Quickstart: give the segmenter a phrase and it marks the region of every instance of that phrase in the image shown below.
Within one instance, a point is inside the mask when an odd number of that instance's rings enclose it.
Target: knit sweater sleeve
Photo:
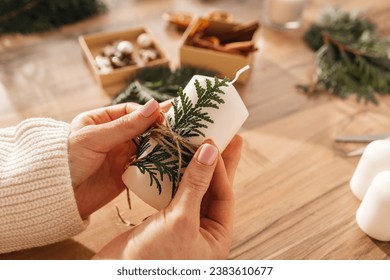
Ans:
[[[72,187],[68,159],[68,146],[69,124],[45,118],[28,119],[13,127],[0,129],[0,253],[4,253],[54,243],[71,237],[81,232],[86,227],[79,214]]]

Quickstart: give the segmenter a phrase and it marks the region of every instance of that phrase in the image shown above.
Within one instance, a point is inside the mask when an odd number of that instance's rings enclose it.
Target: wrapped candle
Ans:
[[[387,138],[386,140],[377,140],[370,143],[365,149],[363,154],[351,179],[350,184],[351,189],[355,196],[362,200],[365,195],[375,176],[382,171],[390,170],[390,142]]]
[[[390,214],[390,171],[383,171],[376,175],[363,199],[361,204],[356,214],[356,219],[359,226],[364,232],[373,238],[382,241],[390,241],[390,224],[388,218]]]
[[[232,82],[210,77],[195,75],[187,85],[183,91],[179,91],[179,97],[172,102],[172,107],[168,112],[166,118],[166,126],[147,132],[136,141],[137,150],[136,157],[130,164],[122,176],[123,181],[130,190],[148,204],[159,210],[165,208],[173,197],[185,168],[188,164],[197,148],[207,138],[211,138],[219,149],[222,152],[247,118],[249,114],[233,84],[236,79]],[[237,75],[249,68],[249,66],[240,70]]]

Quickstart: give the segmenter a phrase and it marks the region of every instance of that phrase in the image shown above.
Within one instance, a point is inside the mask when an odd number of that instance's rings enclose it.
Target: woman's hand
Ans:
[[[196,153],[184,174],[177,193],[167,208],[151,216],[144,222],[120,235],[105,246],[101,251],[96,254],[95,259],[223,259],[227,257],[229,252],[232,234],[234,200],[232,186],[234,175],[241,155],[242,139],[236,135],[229,145],[221,156],[215,146],[207,143],[202,145]]]
[[[121,104],[94,110],[78,115],[71,123],[71,129],[68,148],[70,170],[76,199],[81,217],[85,219],[92,213],[113,199],[125,189],[125,185],[120,178],[130,157],[135,152],[133,146],[129,144],[129,141],[145,131],[159,119],[160,113],[160,106],[154,99],[143,106],[133,103]]]

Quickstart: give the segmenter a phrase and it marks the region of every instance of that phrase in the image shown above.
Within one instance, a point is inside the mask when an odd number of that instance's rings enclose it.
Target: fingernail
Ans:
[[[199,162],[205,165],[212,166],[215,161],[217,157],[218,153],[217,149],[215,146],[205,143],[207,144],[203,144],[201,149],[199,153],[197,158],[198,162]]]
[[[139,109],[139,111],[142,115],[143,116],[147,118],[151,116],[159,107],[159,105],[157,101],[153,99],[151,99],[144,105]]]
[[[163,124],[165,119],[164,118],[164,117],[160,115],[157,120],[156,122],[161,125]]]

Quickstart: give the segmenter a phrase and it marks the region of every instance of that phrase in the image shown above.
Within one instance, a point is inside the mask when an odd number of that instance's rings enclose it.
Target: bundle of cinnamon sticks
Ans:
[[[193,46],[210,49],[222,52],[234,54],[246,55],[257,50],[255,43],[252,39],[256,30],[260,27],[259,23],[255,21],[237,25],[231,30],[219,33],[211,33],[208,31],[209,21],[205,19],[200,19],[188,38],[186,43]]]

